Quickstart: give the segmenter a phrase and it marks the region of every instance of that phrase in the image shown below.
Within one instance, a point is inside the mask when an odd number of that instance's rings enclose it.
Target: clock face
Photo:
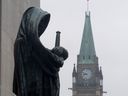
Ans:
[[[90,79],[92,75],[92,73],[90,69],[84,69],[82,72],[82,78],[85,80]]]

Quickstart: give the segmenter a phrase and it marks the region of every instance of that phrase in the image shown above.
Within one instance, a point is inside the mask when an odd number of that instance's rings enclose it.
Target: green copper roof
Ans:
[[[90,17],[90,13],[87,14],[87,12],[85,16],[86,18],[84,27],[82,40],[80,50],[80,52],[78,56],[78,64],[94,64],[95,62],[96,55],[95,48],[94,44],[92,31]]]

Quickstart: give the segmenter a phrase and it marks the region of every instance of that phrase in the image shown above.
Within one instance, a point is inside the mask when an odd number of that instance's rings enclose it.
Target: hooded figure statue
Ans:
[[[17,36],[14,46],[14,56],[15,64],[14,73],[13,88],[13,92],[18,96],[59,96],[59,92],[60,86],[59,77],[58,73],[61,66],[62,68],[63,64],[63,61],[68,58],[68,53],[66,49],[62,47],[56,47],[51,50],[48,49],[44,47],[40,41],[39,37],[42,35],[46,28],[49,22],[50,16],[50,14],[45,11],[44,11],[39,8],[33,7],[28,8],[23,15]]]

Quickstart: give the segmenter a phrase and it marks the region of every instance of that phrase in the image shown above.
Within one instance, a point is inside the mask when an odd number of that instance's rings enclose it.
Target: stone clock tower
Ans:
[[[72,90],[73,92],[73,96],[103,96],[103,78],[101,66],[99,69],[98,58],[96,55],[94,43],[93,38],[91,24],[90,16],[90,12],[88,10],[85,15],[85,19],[86,18],[84,27],[82,40],[80,50],[79,56],[78,54],[77,59],[77,66],[74,65],[73,74],[72,72],[73,86]]]

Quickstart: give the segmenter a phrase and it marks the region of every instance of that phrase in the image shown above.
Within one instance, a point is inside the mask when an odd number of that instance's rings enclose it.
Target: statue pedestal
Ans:
[[[0,96],[16,96],[12,91],[0,86]]]

